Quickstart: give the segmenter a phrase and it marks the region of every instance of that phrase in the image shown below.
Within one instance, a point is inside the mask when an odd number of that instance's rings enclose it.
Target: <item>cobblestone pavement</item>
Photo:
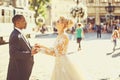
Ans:
[[[110,34],[103,34],[101,39],[97,39],[96,36],[96,34],[92,33],[90,34],[86,34],[88,35],[84,37],[86,38],[82,41],[82,50],[78,52],[77,51],[76,41],[74,39],[73,41],[71,40],[69,45],[68,52],[75,52],[75,53],[70,55],[69,58],[71,61],[72,62],[76,65],[79,70],[83,69],[87,75],[86,77],[90,77],[94,79],[92,80],[120,80],[119,73],[120,75],[120,54],[120,50],[117,50],[113,53],[109,55],[107,55],[107,53],[112,52],[112,43],[110,39]],[[34,56],[35,62],[31,76],[30,80],[50,80],[51,74],[54,67],[54,57],[50,56],[40,53],[39,53]],[[5,44],[0,46],[0,66],[0,80],[6,80],[7,69],[8,65],[9,55],[9,51],[8,44]],[[52,47],[54,42],[55,38],[43,38],[39,37],[41,38],[31,38],[30,40],[31,44],[38,43],[45,45],[49,47]]]

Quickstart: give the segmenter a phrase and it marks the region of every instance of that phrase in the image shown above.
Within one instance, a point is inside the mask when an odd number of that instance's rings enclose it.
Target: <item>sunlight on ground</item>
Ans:
[[[110,80],[120,80],[120,78],[118,76],[120,73],[120,62],[119,57],[112,57],[112,55],[116,54],[120,51],[118,50],[116,50],[116,52],[110,55],[106,55],[107,53],[112,51],[112,49],[113,43],[109,40],[93,40],[89,41],[83,40],[81,44],[82,46],[82,50],[78,52],[77,51],[76,41],[70,41],[70,43],[68,49],[68,53],[71,52],[73,52],[73,54],[69,54],[68,56],[70,61],[75,65],[77,69],[83,72],[87,78],[93,78],[93,80],[107,79]],[[54,57],[41,53],[39,53],[34,56],[35,61],[33,69],[30,80],[50,80],[54,66]],[[4,80],[6,79],[8,63],[9,59],[9,54],[8,45],[4,45],[0,46],[0,54],[1,52],[0,59],[1,59],[0,64],[1,64],[0,69],[0,80]],[[44,45],[48,47],[53,47],[53,46],[55,39],[51,38],[46,39],[42,38],[38,38],[40,39],[30,39],[31,44],[34,45],[36,43],[38,43]],[[116,46],[119,47],[119,46],[120,45]]]

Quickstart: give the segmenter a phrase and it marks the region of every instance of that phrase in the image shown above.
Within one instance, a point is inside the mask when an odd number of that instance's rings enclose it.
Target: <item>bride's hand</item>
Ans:
[[[39,44],[35,44],[34,47],[36,48],[40,48],[42,46]]]
[[[34,46],[37,50],[38,52],[42,50],[43,46],[39,44],[35,44]]]

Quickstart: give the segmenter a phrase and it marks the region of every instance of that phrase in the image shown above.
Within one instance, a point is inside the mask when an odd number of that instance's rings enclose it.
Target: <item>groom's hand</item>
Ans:
[[[37,54],[39,52],[40,46],[39,44],[35,44],[32,49],[31,52],[32,55]]]
[[[31,51],[32,56],[33,55],[38,53],[38,49],[39,48],[33,47]]]

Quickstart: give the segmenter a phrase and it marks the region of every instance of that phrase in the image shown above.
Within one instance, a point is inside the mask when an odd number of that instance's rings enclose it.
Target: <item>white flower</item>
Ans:
[[[23,37],[22,36],[21,34],[18,34],[18,37],[19,39]]]

